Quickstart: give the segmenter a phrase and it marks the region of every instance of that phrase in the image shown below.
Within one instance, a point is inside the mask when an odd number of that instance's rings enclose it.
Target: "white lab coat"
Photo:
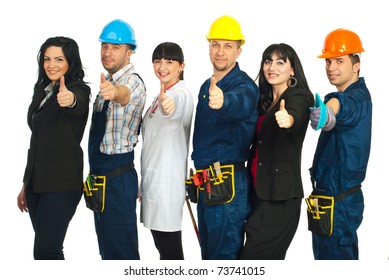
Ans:
[[[155,108],[158,102],[158,98],[156,97],[150,108],[146,113],[143,119],[142,130],[141,175],[141,207],[140,220],[146,228],[161,231],[169,232],[181,230],[182,222],[183,205],[186,197],[185,181],[187,174],[188,154],[193,111],[193,97],[191,93],[185,86],[184,81],[180,81],[165,92],[167,95],[173,98],[176,106],[175,112],[168,116],[164,116],[160,104]]]

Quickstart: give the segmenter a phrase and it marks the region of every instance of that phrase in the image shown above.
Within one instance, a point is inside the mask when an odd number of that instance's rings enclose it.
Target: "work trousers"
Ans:
[[[151,230],[155,245],[159,252],[160,256],[160,260],[184,260],[183,250],[182,246],[182,242],[181,231],[169,232],[165,232],[161,231]]]
[[[243,228],[246,219],[251,211],[251,204],[249,199],[250,177],[247,168],[239,170],[235,170],[235,198],[229,203],[211,206],[206,205],[203,201],[204,190],[200,192],[197,210],[202,260],[219,260],[230,259],[234,260],[239,258],[243,246],[244,236]]]
[[[245,226],[246,237],[246,241],[240,258],[244,260],[281,260],[285,259],[286,253],[297,230],[301,211],[301,198],[297,198],[281,201],[268,201],[256,199],[256,201],[253,206],[254,210],[250,216]]]
[[[34,193],[28,189],[25,191],[25,195],[30,217],[35,233],[33,254],[35,260],[64,260],[63,245],[68,226],[76,211],[77,206],[82,196],[82,190],[80,186],[80,191],[57,192],[43,193]]]
[[[139,260],[137,223],[136,208],[136,203],[138,191],[138,180],[136,170],[133,168],[127,172],[118,176],[113,177],[107,180],[105,203],[105,207],[102,213],[94,212],[96,235],[97,233],[100,254],[103,260]],[[129,163],[124,160],[125,156],[115,156],[118,167]]]

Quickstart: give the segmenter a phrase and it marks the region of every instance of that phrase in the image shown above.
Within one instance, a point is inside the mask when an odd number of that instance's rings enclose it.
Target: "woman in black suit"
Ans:
[[[260,94],[260,115],[257,123],[256,140],[253,146],[255,151],[251,163],[251,172],[253,176],[253,211],[245,226],[246,242],[240,259],[258,259],[273,260],[284,259],[288,248],[293,238],[298,226],[300,216],[301,202],[304,196],[301,175],[301,154],[310,114],[310,108],[315,102],[305,77],[301,63],[294,49],[286,44],[272,44],[263,53],[260,71],[258,75]]]
[[[77,43],[73,39],[65,37],[54,37],[46,40],[41,47],[37,57],[39,67],[38,78],[34,88],[34,93],[28,112],[27,120],[32,133],[22,188],[17,199],[19,209],[29,213],[35,233],[34,248],[34,258],[47,260],[52,259],[64,259],[63,245],[67,229],[82,196],[83,176],[83,152],[80,145],[88,118],[90,94],[90,88],[84,81],[84,73]]]

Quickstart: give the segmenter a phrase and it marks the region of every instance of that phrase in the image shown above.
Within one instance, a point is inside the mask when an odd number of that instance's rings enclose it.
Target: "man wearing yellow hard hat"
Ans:
[[[314,207],[318,209],[315,219],[308,217],[309,226],[312,233],[314,259],[350,259],[354,260],[359,258],[357,230],[362,221],[364,208],[364,200],[361,187],[366,175],[371,143],[372,107],[371,97],[363,77],[359,77],[361,52],[365,52],[359,36],[350,30],[340,28],[330,32],[325,39],[322,54],[317,57],[325,59],[326,71],[329,82],[336,87],[338,91],[326,95],[323,103],[319,101],[316,107],[311,109],[311,126],[316,130],[322,128],[310,173],[313,186],[311,197]],[[324,212],[328,212],[328,218],[324,217]],[[318,221],[329,221],[327,225]],[[329,204],[325,202],[333,202]]]
[[[243,229],[244,223],[251,210],[249,199],[250,180],[246,165],[250,152],[250,147],[254,136],[256,123],[258,115],[257,105],[259,100],[259,90],[253,80],[244,72],[240,68],[237,60],[242,51],[241,47],[245,42],[238,20],[226,15],[214,20],[206,37],[209,42],[209,54],[213,69],[212,77],[206,80],[201,87],[199,94],[194,127],[192,159],[196,168],[196,175],[201,177],[199,188],[198,203],[197,208],[202,259],[238,259],[243,245],[244,236]]]

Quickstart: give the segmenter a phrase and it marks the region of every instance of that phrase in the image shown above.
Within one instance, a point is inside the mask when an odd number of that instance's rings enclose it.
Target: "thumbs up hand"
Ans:
[[[287,110],[285,108],[285,101],[283,98],[280,102],[280,106],[279,111],[276,112],[275,115],[276,120],[280,128],[289,128],[293,126],[294,120],[292,116],[288,114]]]
[[[75,102],[75,97],[73,93],[67,89],[66,85],[65,84],[65,80],[64,76],[61,76],[60,81],[59,91],[57,95],[57,101],[61,108],[62,107],[68,107],[72,106]]]
[[[105,76],[104,73],[101,73],[101,74],[100,93],[104,100],[115,100],[113,99],[117,98],[118,94],[117,88],[109,81],[105,80]]]
[[[209,95],[209,107],[213,109],[219,109],[223,106],[224,100],[224,96],[223,92],[216,84],[216,80],[214,76],[212,76],[210,80]]]
[[[160,93],[158,97],[158,100],[161,105],[162,110],[164,115],[168,115],[172,114],[175,110],[175,103],[173,99],[169,96],[166,93],[164,84],[161,84]]]

